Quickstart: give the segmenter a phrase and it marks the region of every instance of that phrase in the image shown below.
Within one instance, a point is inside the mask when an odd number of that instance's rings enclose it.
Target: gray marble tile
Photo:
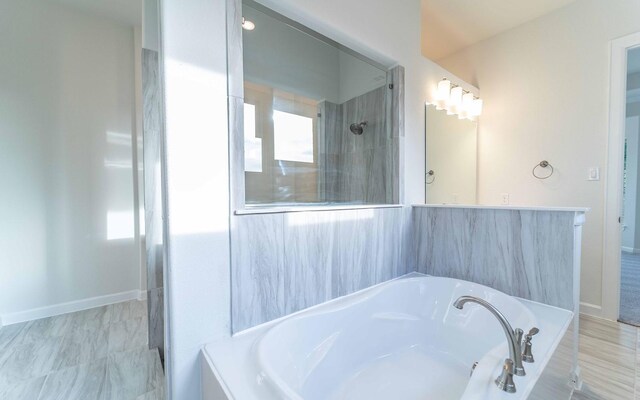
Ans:
[[[51,338],[45,338],[28,343],[10,346],[8,350],[1,356],[0,365],[0,387],[4,385],[16,383],[20,381],[38,377],[45,375],[53,370],[55,360],[61,348],[63,339],[62,337],[55,337]]]
[[[322,133],[324,146],[319,148],[326,154],[342,154],[342,142],[346,135],[351,134],[345,127],[343,123],[342,108],[340,105],[327,101],[322,102],[323,107],[321,119],[322,121]]]
[[[404,177],[404,150],[405,124],[404,120],[405,116],[405,71],[403,66],[397,66],[391,70],[390,74],[394,87],[391,93],[390,130],[390,134],[393,139],[391,146],[391,153],[390,157],[391,169],[393,176],[400,177]],[[404,203],[404,179],[392,179],[392,203]]]
[[[132,350],[148,350],[148,331],[147,318],[143,316],[143,318],[131,319],[110,324],[108,334],[108,352],[110,353],[127,351]]]
[[[399,276],[412,272],[417,271],[417,256],[415,246],[413,223],[413,206],[402,207],[402,225],[401,264],[400,270],[398,272]]]
[[[160,78],[158,52],[143,48],[142,57],[143,116],[143,135],[144,139],[143,154],[144,171],[145,235],[147,274],[147,288],[162,287],[163,282],[162,227],[162,201],[159,188],[161,181],[161,172],[159,168],[161,157],[163,120],[162,94]]]
[[[562,213],[521,211],[521,233],[524,270],[520,278],[527,290],[531,300],[544,302],[564,308],[573,310],[574,306],[572,298],[573,286],[573,255],[574,217],[573,213]]]
[[[441,208],[414,208],[414,230],[418,272],[467,280],[492,287],[508,294],[568,309],[573,310],[572,292],[573,282],[573,230],[574,212],[542,212],[511,210],[492,210]]]
[[[163,288],[152,289],[147,292],[147,299],[149,311],[148,326],[148,345],[150,349],[158,348],[161,358],[164,358],[164,303]]]
[[[107,358],[103,358],[90,363],[60,370],[48,375],[40,396],[38,400],[71,400],[102,399],[105,393],[107,374]]]
[[[142,53],[143,122],[143,147],[145,222],[145,235],[147,278],[147,288],[162,287],[162,222],[161,218],[162,210],[162,200],[159,195],[160,191],[161,173],[159,168],[161,157],[161,150],[163,122],[162,96],[159,72],[159,65],[158,52],[143,48]]]
[[[338,106],[324,101],[323,128],[326,157],[325,169],[327,197],[333,201],[363,202],[373,204],[391,203],[393,199],[393,151],[388,122],[390,89],[385,85],[348,101]],[[349,124],[368,121],[363,135],[355,135],[350,132]]]
[[[413,270],[414,263],[413,247],[405,248],[403,238],[412,236],[410,207],[409,208],[377,209],[309,212],[234,217],[234,229],[232,245],[233,257],[232,261],[233,277],[232,286],[234,326],[234,333],[244,329],[405,274]]]
[[[161,176],[162,172],[159,168],[162,152],[162,141],[164,125],[164,111],[162,98],[163,92],[160,76],[158,52],[143,49],[142,62],[143,110],[144,157],[145,207],[145,235],[147,271],[147,289],[154,294],[154,304],[149,304],[147,311],[144,315],[149,319],[150,325],[154,326],[154,344],[164,343],[164,330],[162,326],[164,322],[162,314],[157,312],[157,306],[163,304],[162,298],[158,299],[158,295],[162,296],[164,283],[163,270],[164,262],[163,258],[162,213],[163,207],[159,189],[161,182]],[[126,316],[118,314],[114,321]],[[164,347],[158,346],[162,352]]]
[[[144,394],[140,396],[138,396],[136,400],[164,400],[165,398],[165,393],[164,388],[158,388]]]
[[[362,179],[365,183],[365,202],[371,204],[388,204],[393,202],[393,175],[391,159],[392,159],[393,146],[384,146],[364,151],[364,171]]]
[[[40,394],[46,378],[45,376],[42,376],[19,382],[12,384],[0,385],[0,399],[15,400],[37,400]]]
[[[243,89],[243,43],[242,36],[243,32],[242,25],[242,0],[226,0],[227,8],[227,63],[228,95],[241,98],[244,98]]]
[[[82,364],[88,363],[97,359],[106,357],[107,353],[108,328],[90,330],[80,329],[71,330],[64,338],[60,350],[57,355],[53,364],[53,369],[61,369]]]
[[[331,272],[332,254],[334,250],[334,218],[332,212],[306,212],[302,213],[289,213],[284,216],[284,263],[286,267],[284,272],[285,284],[285,313],[291,313],[320,303],[331,299]]]
[[[283,214],[264,214],[260,215],[232,216],[232,320],[234,332],[259,324],[284,315],[284,239]]]
[[[382,219],[377,217],[372,208],[368,210],[350,210],[336,212],[336,244],[332,259],[332,298],[342,296],[370,286],[375,283],[379,274],[377,261],[381,256],[381,249],[377,248],[375,235],[382,229],[383,223]]]
[[[229,153],[231,169],[231,194],[230,192],[231,209],[235,210],[244,208],[245,198],[245,170],[244,166],[245,162],[244,145],[244,101],[242,97],[228,96],[229,120],[229,129],[230,149]]]
[[[163,123],[162,112],[160,108],[162,100],[162,96],[159,66],[159,56],[157,51],[143,48],[142,51],[142,78],[143,100],[143,129],[156,132],[160,131]],[[157,145],[155,139],[152,144]],[[146,137],[145,138],[145,145],[147,144]]]
[[[4,326],[0,328],[0,355],[4,352],[6,348],[16,341],[22,331],[28,326],[29,322],[20,323]]]
[[[392,148],[391,153],[390,167],[392,176],[405,177],[404,149],[405,141],[404,135],[398,138],[394,138],[391,144]],[[405,179],[392,179],[392,203],[397,204],[404,204],[405,183]]]
[[[145,318],[147,317],[147,305],[146,301],[134,300],[129,301],[117,303],[110,305],[111,313],[109,322],[112,323],[134,319]]]
[[[104,388],[104,395],[100,399],[109,400],[135,399],[139,396],[149,392],[155,390],[162,381],[161,372],[158,367],[160,361],[157,351],[147,350],[125,352],[110,354],[107,360],[106,382]]]
[[[391,128],[391,134],[393,138],[405,136],[404,122],[405,98],[405,71],[403,66],[397,66],[390,71],[391,79],[394,86],[392,93],[391,103],[392,107],[391,121],[392,125]]]
[[[112,305],[108,306],[103,306],[81,311],[71,314],[71,329],[84,329],[88,330],[99,329],[105,329],[111,321]]]
[[[26,325],[19,335],[14,341],[14,343],[21,343],[19,344],[29,343],[47,338],[51,338],[62,337],[70,330],[73,317],[72,314],[65,314],[56,316],[44,318],[27,322]]]

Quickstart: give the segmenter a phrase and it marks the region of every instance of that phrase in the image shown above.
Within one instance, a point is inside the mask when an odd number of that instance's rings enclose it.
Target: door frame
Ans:
[[[609,133],[607,153],[607,175],[605,195],[602,279],[602,294],[601,317],[612,320],[618,320],[619,314],[621,259],[620,252],[622,241],[620,218],[622,214],[623,196],[623,167],[626,109],[627,50],[640,46],[640,31],[611,41],[610,46],[610,88],[609,111]]]

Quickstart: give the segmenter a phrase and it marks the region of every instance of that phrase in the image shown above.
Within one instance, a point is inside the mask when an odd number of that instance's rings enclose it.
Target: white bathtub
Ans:
[[[258,327],[206,347],[205,356],[219,383],[230,399],[294,399],[317,400],[344,399],[439,399],[524,399],[528,397],[572,319],[572,312],[511,297],[490,288],[459,280],[421,276],[395,280]],[[514,377],[517,393],[510,394],[500,391],[493,382],[508,354],[506,336],[495,317],[479,305],[469,303],[460,311],[451,304],[461,295],[476,296],[488,301],[503,313],[514,328],[520,327],[526,331],[535,326],[541,330],[533,339],[536,363],[525,363],[526,377]],[[472,366],[476,361],[478,365],[470,377]]]

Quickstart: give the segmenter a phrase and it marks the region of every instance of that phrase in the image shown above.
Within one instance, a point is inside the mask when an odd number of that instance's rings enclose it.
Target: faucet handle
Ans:
[[[516,389],[515,384],[513,379],[514,369],[514,362],[508,357],[505,361],[501,374],[496,378],[495,382],[498,387],[503,391],[510,393],[515,393]]]
[[[530,330],[530,333],[525,336],[525,339],[523,345],[522,358],[523,362],[532,363],[535,361],[532,352],[532,335]],[[534,334],[538,333],[538,332],[537,328],[533,328],[537,330]]]
[[[532,327],[534,328],[531,328],[527,335],[528,336],[533,336],[539,333],[539,329],[536,327]]]

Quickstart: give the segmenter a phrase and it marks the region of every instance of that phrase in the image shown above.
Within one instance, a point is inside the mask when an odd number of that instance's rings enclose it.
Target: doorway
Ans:
[[[627,50],[626,76],[625,131],[623,167],[623,196],[621,246],[620,281],[620,296],[619,321],[640,326],[640,190],[640,165],[639,161],[640,153],[640,46]]]
[[[640,32],[611,41],[609,124],[609,133],[606,194],[604,224],[604,244],[602,278],[602,300],[601,307],[593,306],[592,313],[610,320],[616,320],[640,326],[640,303],[636,299],[640,298],[640,130]]]

